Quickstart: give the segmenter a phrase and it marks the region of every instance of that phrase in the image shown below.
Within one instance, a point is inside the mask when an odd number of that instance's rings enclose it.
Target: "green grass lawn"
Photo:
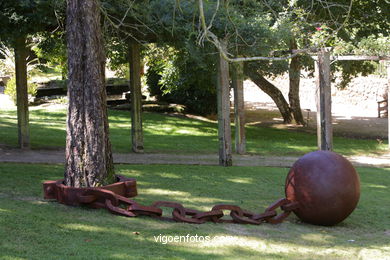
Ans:
[[[128,218],[113,215],[102,209],[98,210],[66,206],[42,199],[42,181],[62,178],[63,165],[7,164],[3,162],[0,166],[0,259],[194,259],[387,259],[390,255],[390,217],[388,209],[390,202],[390,169],[358,168],[361,179],[361,198],[357,208],[351,216],[342,223],[334,227],[313,226],[299,222],[295,216],[290,216],[285,223],[277,225],[264,224],[259,226],[230,224],[216,224],[210,223],[199,225],[160,221],[146,217]],[[116,165],[117,173],[127,176],[137,178],[139,194],[136,200],[141,203],[148,204],[156,200],[169,200],[178,201],[189,207],[205,211],[217,203],[235,204],[252,211],[261,212],[268,204],[283,196],[283,183],[288,170],[284,168],[195,166],[139,165],[124,166]],[[226,236],[224,240],[213,240],[207,243],[173,243],[163,244],[155,241],[154,236],[166,236],[196,236]]]
[[[176,117],[154,113],[144,113],[144,143],[146,152],[177,153],[216,153],[218,149],[217,124],[194,119]],[[249,153],[268,155],[302,155],[316,149],[316,136],[312,134],[263,127],[247,126],[247,149]],[[51,111],[43,109],[31,108],[30,117],[32,149],[58,148],[65,146],[65,133],[66,111],[62,110]],[[110,129],[110,135],[114,152],[128,153],[131,149],[130,138],[131,127],[130,112],[124,111],[109,111]],[[365,140],[341,138],[335,137],[334,142],[335,151],[345,155],[375,153],[386,150],[387,144],[380,144],[375,140]],[[16,111],[0,111],[0,143],[17,147],[17,124]]]

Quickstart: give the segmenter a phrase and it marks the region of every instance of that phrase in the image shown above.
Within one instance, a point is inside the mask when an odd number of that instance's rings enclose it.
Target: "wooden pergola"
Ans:
[[[317,81],[316,88],[317,118],[317,137],[318,149],[323,150],[332,150],[333,146],[333,131],[332,127],[331,100],[331,84],[330,67],[331,61],[381,61],[390,60],[390,56],[363,56],[353,55],[331,56],[329,49],[323,48],[318,52],[318,56],[314,57],[316,68],[316,77]],[[387,65],[388,89],[388,97],[390,97],[390,61]],[[388,133],[389,151],[390,149],[390,117],[388,114]]]
[[[390,56],[356,56],[352,55],[340,56],[331,56],[329,48],[323,48],[318,51],[317,56],[314,56],[316,71],[316,92],[317,114],[317,141],[319,150],[333,150],[333,136],[331,106],[331,82],[330,67],[331,61],[338,60],[362,61],[367,60],[381,61],[382,60],[390,60]],[[217,86],[218,108],[218,129],[219,151],[219,165],[224,166],[232,166],[232,150],[230,110],[230,87],[229,64],[220,54],[218,64],[218,82]],[[131,133],[132,137],[132,151],[138,153],[143,153],[143,143],[141,90],[141,76],[140,43],[130,43],[130,61],[129,59],[130,73],[131,107],[132,129]],[[234,91],[235,136],[235,152],[243,155],[246,151],[244,106],[243,83],[243,63],[237,63],[232,65],[231,70],[232,71],[231,80]],[[390,85],[390,61],[387,67],[387,73]],[[389,150],[390,148],[390,127],[388,127],[389,135]],[[390,126],[390,118],[388,115],[389,124]],[[390,86],[387,90],[390,92]]]
[[[331,82],[330,67],[331,61],[339,60],[348,61],[377,61],[390,60],[390,56],[358,56],[354,55],[336,56],[330,56],[330,48],[324,48],[319,50],[314,58],[316,70],[316,92],[317,114],[317,142],[319,150],[333,150],[333,136],[331,106]],[[224,59],[220,58],[219,64],[218,105],[219,144],[219,164],[225,166],[232,165],[231,144],[231,136],[229,112],[229,83],[228,64]],[[237,65],[232,68],[233,73],[232,78],[232,82],[234,90],[234,101],[235,123],[236,132],[235,133],[235,147],[238,154],[245,153],[245,128],[243,86],[242,64]],[[390,61],[387,65],[388,85],[388,97],[390,97]],[[389,151],[390,149],[390,118],[388,115],[388,131]]]

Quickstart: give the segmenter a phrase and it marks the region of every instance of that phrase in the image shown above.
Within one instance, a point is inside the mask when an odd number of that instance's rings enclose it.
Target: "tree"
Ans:
[[[105,12],[105,16],[112,26],[128,37],[135,36],[133,28],[137,28],[137,24],[126,24],[128,16],[135,15],[139,20],[145,31],[150,31],[157,35],[157,39],[161,46],[173,46],[178,52],[178,58],[173,61],[166,61],[173,64],[173,68],[162,72],[169,72],[173,70],[178,73],[163,74],[161,82],[165,92],[170,92],[165,98],[173,98],[179,103],[186,103],[187,107],[200,113],[209,113],[216,109],[215,87],[216,83],[215,76],[216,70],[209,70],[214,67],[218,56],[215,52],[215,48],[209,42],[203,42],[199,47],[200,31],[199,24],[193,23],[198,20],[196,10],[197,1],[181,1],[163,0],[161,1],[150,1],[146,4],[139,4],[130,8],[124,5],[120,8],[111,3]],[[226,37],[229,42],[229,51],[234,50],[235,53],[245,55],[250,54],[253,49],[262,53],[267,54],[280,45],[282,33],[271,28],[269,14],[261,4],[255,1],[223,1],[226,5],[218,5],[216,1],[209,1],[204,3],[206,15],[212,26],[221,38]],[[286,106],[285,113],[290,118],[286,121],[290,122],[292,117],[289,106],[281,93],[277,88],[272,88],[272,92],[279,92],[272,96],[281,97],[274,102],[285,101],[281,104],[277,103],[280,108]],[[264,70],[272,66],[263,63]],[[170,79],[166,76],[174,76],[178,79]],[[270,85],[260,86],[263,90]],[[124,14],[119,10],[126,10],[126,14]],[[143,41],[141,37],[136,40]],[[207,103],[203,103],[206,97]],[[197,97],[202,98],[197,101]],[[207,102],[212,99],[212,103]]]
[[[206,115],[215,114],[217,110],[216,103],[217,98],[216,87],[216,59],[215,55],[211,55],[203,49],[177,46],[177,48],[169,47],[155,47],[149,46],[148,50],[146,53],[148,69],[146,75],[148,88],[150,95],[156,97],[156,100],[185,105],[186,112],[202,115]]]
[[[0,41],[4,44],[13,48],[15,52],[15,67],[17,102],[18,132],[18,140],[20,148],[29,148],[30,144],[29,125],[29,116],[27,94],[27,61],[29,50],[28,42],[31,36],[38,32],[50,30],[57,25],[57,21],[54,12],[55,7],[58,2],[51,0],[47,1],[35,0],[30,0],[26,1],[0,1],[0,30]]]
[[[115,182],[111,145],[109,139],[109,130],[106,103],[105,80],[105,58],[100,21],[99,0],[68,0],[67,11],[67,37],[68,59],[68,88],[69,104],[67,125],[65,182],[67,186],[82,187],[95,187]]]
[[[145,38],[136,33],[141,28],[158,36],[159,41],[176,46],[185,43],[184,48],[188,48],[189,39],[194,39],[201,47],[209,45],[205,38],[218,47],[213,38],[227,39],[228,43],[226,58],[238,57],[249,58],[255,56],[262,56],[266,59],[245,66],[245,74],[273,99],[280,111],[285,122],[290,123],[294,119],[299,124],[305,124],[300,107],[299,92],[299,84],[300,74],[302,69],[314,70],[313,61],[304,56],[295,56],[288,60],[275,62],[271,59],[285,55],[289,56],[294,49],[304,49],[308,50],[328,46],[337,46],[337,38],[344,38],[349,42],[353,40],[355,35],[361,40],[361,35],[367,35],[370,31],[378,33],[388,31],[388,15],[389,4],[384,0],[366,1],[362,0],[346,1],[341,0],[295,1],[288,0],[278,1],[265,0],[261,1],[249,0],[245,1],[231,0],[201,1],[184,1],[163,0],[159,1],[138,2],[133,6],[127,5],[120,1],[116,1],[117,6],[113,9],[114,5],[110,3],[107,8],[106,16],[112,26],[130,37],[134,37],[141,41]],[[290,77],[290,88],[288,102],[278,88],[266,78],[273,77],[288,72]],[[348,66],[339,62],[337,68],[342,68],[344,80],[360,71],[367,71],[371,68],[366,64],[362,67],[358,62]],[[374,10],[375,15],[365,14],[364,10]],[[204,10],[204,18],[200,14],[200,6],[201,2]],[[137,21],[132,24],[125,21]],[[364,29],[366,24],[368,29]]]
[[[302,8],[310,10],[305,17],[305,22],[312,25],[316,30],[311,38],[305,41],[311,40],[311,44],[321,41],[326,47],[333,47],[333,55],[351,54],[364,55],[389,55],[390,16],[388,14],[390,11],[390,3],[385,0],[372,0],[374,1],[358,0],[350,1],[346,2],[341,0],[332,0],[332,7],[325,2],[317,1],[310,3],[306,1],[297,1],[297,5]],[[351,79],[359,74],[366,75],[374,72],[375,67],[373,62],[361,61],[337,61],[333,63],[332,71],[341,72],[341,81],[337,86],[343,88],[347,86]],[[307,67],[308,63],[302,62],[301,65]],[[305,42],[300,36],[301,45]]]
[[[56,71],[61,72],[62,80],[65,80],[67,76],[67,68],[66,43],[65,34],[64,30],[60,30],[55,32],[44,32],[39,34],[39,42],[33,49],[36,55],[39,60],[43,60],[45,67],[54,68]]]
[[[280,38],[286,43],[290,42],[290,55],[285,54],[292,59],[289,70],[290,72],[290,90],[289,97],[291,105],[291,110],[297,122],[304,123],[299,103],[299,84],[298,77],[301,65],[297,56],[301,53],[318,48],[329,46],[337,46],[337,38],[347,35],[349,36],[349,42],[353,39],[363,39],[358,35],[363,32],[367,33],[367,29],[358,28],[365,24],[376,33],[380,32],[384,34],[389,32],[389,16],[387,15],[389,10],[389,4],[385,1],[344,1],[338,0],[332,1],[319,1],[262,1],[263,4],[268,7],[270,15],[274,17],[268,24],[278,32],[284,32],[286,36]],[[226,36],[219,36],[217,30],[210,31],[213,19],[208,25],[202,16],[202,39],[206,39],[214,44],[227,60],[231,62],[254,61],[260,60],[273,62],[284,58],[275,56],[270,53],[262,56],[258,54],[252,55],[242,58],[234,58],[227,52],[222,51],[220,38],[225,40]],[[280,97],[281,92],[266,80],[261,70],[257,69],[253,66],[245,66],[251,70],[250,73],[256,82],[262,83],[259,87],[266,90],[277,99],[273,99],[279,108],[285,108],[288,106],[286,100]],[[342,68],[344,85],[349,80],[351,75],[356,74],[356,72],[366,72],[370,70],[370,66],[363,66],[357,63],[350,66],[346,66],[340,63],[338,67]],[[364,20],[368,15],[362,15],[362,10],[373,9],[379,18],[374,19],[378,23],[367,22]],[[230,21],[234,21],[229,14],[237,10],[237,5],[243,5],[243,2],[229,1],[233,5],[232,12],[227,12]],[[289,109],[284,109],[279,112],[281,112],[285,122],[290,121]],[[280,50],[281,44],[275,44],[273,53]],[[359,10],[353,9],[353,2],[358,2]],[[293,53],[293,46],[300,47],[300,51]],[[202,10],[203,1],[199,0],[199,10]],[[228,1],[222,1],[226,7]],[[249,39],[246,37],[239,37],[242,39]],[[253,3],[252,0],[245,3]],[[356,18],[355,20],[349,19],[352,17]],[[297,46],[298,40],[301,44]]]

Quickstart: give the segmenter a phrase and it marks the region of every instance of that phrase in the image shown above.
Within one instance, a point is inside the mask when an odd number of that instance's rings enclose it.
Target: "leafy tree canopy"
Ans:
[[[9,42],[17,37],[27,35],[32,35],[38,32],[44,31],[53,30],[58,26],[55,10],[62,4],[62,1],[48,0],[17,0],[13,1],[9,0],[2,0],[0,3],[0,41]]]

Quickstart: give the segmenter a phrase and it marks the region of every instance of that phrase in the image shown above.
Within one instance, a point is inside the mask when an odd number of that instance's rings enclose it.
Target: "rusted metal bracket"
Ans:
[[[73,206],[90,205],[96,208],[105,208],[105,202],[108,198],[111,201],[113,205],[118,206],[119,204],[118,195],[126,198],[137,196],[136,180],[133,178],[128,178],[117,175],[117,181],[116,183],[105,186],[93,188],[78,188],[66,186],[63,179],[55,181],[46,181],[43,183],[44,199],[56,199],[59,203]]]

